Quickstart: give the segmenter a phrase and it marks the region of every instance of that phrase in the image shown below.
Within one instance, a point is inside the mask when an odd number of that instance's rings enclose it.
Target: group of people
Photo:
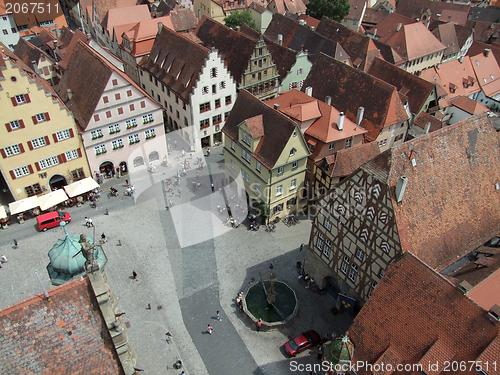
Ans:
[[[242,313],[243,309],[243,299],[244,293],[242,292],[240,292],[237,297],[236,300],[236,305]]]

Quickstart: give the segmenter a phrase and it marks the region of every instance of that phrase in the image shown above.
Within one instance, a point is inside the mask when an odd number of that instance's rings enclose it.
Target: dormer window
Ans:
[[[290,151],[289,157],[290,156],[296,155],[295,154],[297,150],[294,148],[293,147]]]

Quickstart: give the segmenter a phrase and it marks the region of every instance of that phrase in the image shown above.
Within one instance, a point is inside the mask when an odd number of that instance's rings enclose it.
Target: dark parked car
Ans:
[[[320,337],[318,333],[312,329],[308,331],[301,334],[289,341],[284,344],[284,349],[287,355],[292,357],[316,344],[320,343]]]

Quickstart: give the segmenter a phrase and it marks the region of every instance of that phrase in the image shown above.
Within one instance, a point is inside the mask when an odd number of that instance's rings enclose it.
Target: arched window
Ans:
[[[139,167],[144,165],[144,158],[141,156],[137,156],[139,157],[134,158],[133,163],[134,167]]]

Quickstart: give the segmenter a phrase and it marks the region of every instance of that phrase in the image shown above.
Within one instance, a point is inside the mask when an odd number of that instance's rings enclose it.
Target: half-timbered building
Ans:
[[[383,153],[363,165],[339,184],[319,204],[318,213],[313,223],[306,262],[306,271],[319,282],[335,291],[347,294],[363,303],[368,299],[390,263],[407,251],[412,252],[432,268],[441,272],[486,242],[500,230],[500,211],[496,210],[500,202],[500,184],[498,180],[500,173],[500,143],[490,119],[484,114],[425,135]]]

